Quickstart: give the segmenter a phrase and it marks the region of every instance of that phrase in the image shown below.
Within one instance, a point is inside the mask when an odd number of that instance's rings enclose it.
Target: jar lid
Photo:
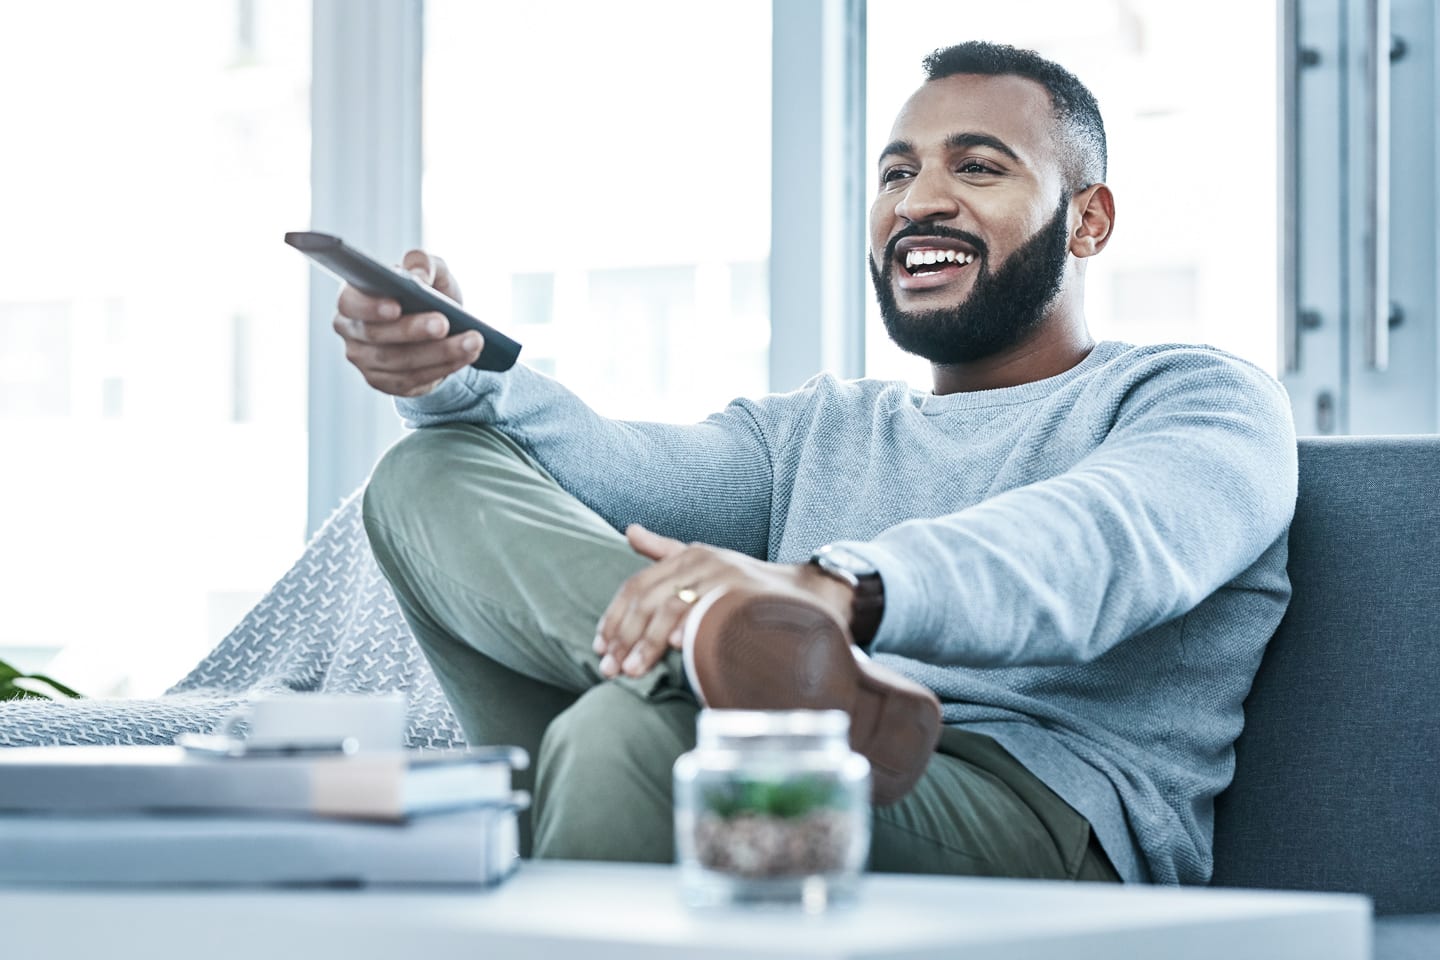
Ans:
[[[850,724],[849,715],[842,710],[796,710],[772,711],[722,709],[704,709],[698,716],[697,737],[703,741],[718,738],[770,738],[774,737],[847,738]]]

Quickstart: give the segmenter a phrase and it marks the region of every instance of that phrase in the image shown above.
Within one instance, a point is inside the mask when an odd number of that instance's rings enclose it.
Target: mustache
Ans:
[[[883,266],[888,268],[894,261],[897,246],[899,242],[911,237],[933,237],[951,239],[966,243],[974,249],[982,261],[988,259],[988,246],[977,236],[967,231],[932,224],[928,225],[916,223],[912,223],[893,236],[886,245],[884,262]]]

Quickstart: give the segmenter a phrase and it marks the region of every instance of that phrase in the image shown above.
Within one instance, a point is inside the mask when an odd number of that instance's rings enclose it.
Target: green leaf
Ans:
[[[703,792],[703,804],[709,811],[722,818],[728,819],[741,814],[759,814],[787,818],[799,817],[818,809],[828,807],[843,807],[845,802],[844,787],[830,778],[822,776],[803,776],[786,780],[737,780],[713,786]]]
[[[30,688],[16,681],[30,680],[44,685],[56,694],[70,698],[81,698],[83,695],[69,687],[43,674],[26,674],[0,658],[0,701],[22,699],[58,699],[44,691]]]
[[[36,673],[27,675],[27,679],[31,679],[44,683],[56,691],[65,696],[74,699],[78,699],[84,696],[73,689],[46,675]]]
[[[27,699],[47,699],[39,695],[15,685],[12,681],[7,680],[0,683],[0,702],[12,700]]]

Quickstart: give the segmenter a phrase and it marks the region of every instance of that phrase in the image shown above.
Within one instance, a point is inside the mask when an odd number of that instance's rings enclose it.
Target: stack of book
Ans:
[[[211,755],[177,746],[117,746],[109,747],[29,747],[0,750],[0,884],[262,884],[307,885],[408,884],[493,885],[508,876],[518,864],[517,813],[528,804],[528,796],[512,790],[512,772],[529,762],[523,750],[505,747],[433,752],[403,751],[279,755],[273,754]]]

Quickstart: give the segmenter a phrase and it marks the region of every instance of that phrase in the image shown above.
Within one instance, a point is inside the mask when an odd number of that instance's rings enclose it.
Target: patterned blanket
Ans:
[[[463,734],[371,554],[360,515],[361,498],[358,493],[347,500],[316,534],[297,562],[209,655],[163,696],[152,699],[96,699],[62,702],[35,700],[0,702],[0,746],[67,744],[166,744],[181,732],[211,732],[231,713],[257,695],[309,691],[340,693],[404,691],[409,698],[408,744],[418,748],[441,748],[463,744]]]

